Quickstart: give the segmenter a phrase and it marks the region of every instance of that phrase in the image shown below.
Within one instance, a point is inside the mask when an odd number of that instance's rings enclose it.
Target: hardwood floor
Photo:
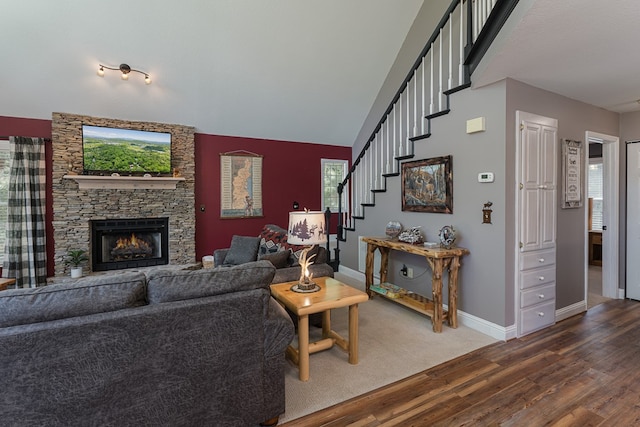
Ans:
[[[640,426],[640,303],[627,300],[611,300],[587,311],[529,336],[488,346],[385,387],[282,425],[284,426],[508,426]]]

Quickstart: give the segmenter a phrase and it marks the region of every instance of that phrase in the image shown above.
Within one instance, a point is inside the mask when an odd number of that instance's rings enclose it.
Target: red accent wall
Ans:
[[[202,134],[195,134],[196,176],[195,180],[196,202],[196,255],[199,261],[203,255],[212,254],[213,250],[228,247],[233,234],[257,236],[265,224],[276,224],[286,229],[288,223],[288,213],[293,210],[293,202],[298,201],[300,209],[321,210],[321,158],[351,160],[351,147],[347,147],[271,140]],[[220,219],[220,153],[242,150],[263,155],[263,217],[242,219]],[[337,215],[333,215],[331,221],[331,232],[335,233],[337,222]]]
[[[233,235],[258,235],[264,224],[271,223],[287,228],[288,213],[293,210],[293,202],[297,201],[301,209],[319,210],[321,206],[321,158],[351,160],[351,147],[347,147],[204,134],[195,134],[195,151],[196,173],[195,179],[196,221],[196,254],[197,260],[219,248],[228,247]],[[246,150],[263,156],[263,209],[264,217],[247,219],[220,219],[220,154],[236,150]],[[54,254],[52,216],[52,175],[51,120],[35,119],[0,116],[0,136],[25,136],[49,138],[45,147],[47,182],[46,192],[47,228],[47,260],[53,260]],[[331,232],[336,233],[337,215],[332,215]],[[48,277],[54,275],[54,266],[49,262],[47,270]]]
[[[47,260],[53,259],[54,252],[52,218],[53,209],[52,202],[52,154],[51,139],[52,135],[51,126],[51,120],[21,118],[0,116],[0,136],[18,136],[46,138],[45,149],[46,174],[47,178],[46,187],[46,234]],[[54,272],[54,267],[51,263],[47,263],[47,276],[53,276]]]

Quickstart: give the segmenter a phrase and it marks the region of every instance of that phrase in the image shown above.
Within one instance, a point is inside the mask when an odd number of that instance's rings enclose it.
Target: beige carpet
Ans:
[[[347,353],[337,347],[310,355],[310,380],[304,383],[299,381],[297,367],[288,361],[286,369],[286,412],[280,418],[279,425],[383,386],[497,341],[493,338],[461,325],[456,330],[444,325],[442,334],[433,333],[431,321],[428,317],[387,300],[377,297],[359,305],[359,365],[349,365]],[[332,328],[347,338],[348,332],[348,308],[332,310]],[[336,278],[364,291],[364,285],[347,276],[337,273]],[[320,336],[320,328],[311,327],[311,341]]]

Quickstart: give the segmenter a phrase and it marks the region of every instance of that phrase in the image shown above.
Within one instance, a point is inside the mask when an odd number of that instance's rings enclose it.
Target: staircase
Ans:
[[[386,191],[388,178],[400,175],[400,162],[414,157],[414,144],[431,136],[431,121],[450,112],[450,97],[456,92],[470,87],[473,71],[519,0],[453,0],[385,112],[342,183],[338,186],[339,204],[337,236],[338,246],[335,250],[336,260],[339,264],[339,241],[346,241],[346,231],[355,231],[356,221],[365,219],[365,209],[375,206],[375,194]]]

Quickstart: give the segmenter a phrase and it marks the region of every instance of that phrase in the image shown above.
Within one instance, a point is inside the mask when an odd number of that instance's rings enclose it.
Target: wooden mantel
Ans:
[[[182,177],[155,177],[133,176],[104,176],[82,175],[64,175],[62,179],[70,179],[75,180],[78,184],[80,189],[176,189],[177,183],[186,180]]]

